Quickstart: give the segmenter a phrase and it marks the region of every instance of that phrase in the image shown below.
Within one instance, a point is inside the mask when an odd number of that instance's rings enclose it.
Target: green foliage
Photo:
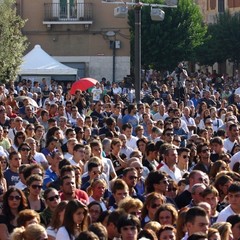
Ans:
[[[16,13],[15,0],[2,0],[0,6],[0,65],[0,81],[5,82],[9,80],[15,80],[18,73],[18,69],[22,62],[22,57],[23,53],[26,49],[27,45],[26,41],[26,37],[23,36],[21,31],[26,21],[21,19]]]
[[[165,14],[165,19],[161,22],[155,22],[151,20],[150,13],[150,7],[142,7],[142,65],[147,68],[149,65],[153,65],[157,69],[169,69],[174,67],[178,61],[185,60],[191,60],[195,55],[195,50],[200,46],[204,44],[207,31],[207,26],[203,24],[203,19],[198,6],[191,0],[178,0],[178,8],[164,8]],[[129,11],[129,22],[131,34],[131,43],[132,51],[134,48],[134,15],[133,11]],[[157,1],[151,1],[151,3],[160,3]],[[146,0],[145,3],[150,2]]]

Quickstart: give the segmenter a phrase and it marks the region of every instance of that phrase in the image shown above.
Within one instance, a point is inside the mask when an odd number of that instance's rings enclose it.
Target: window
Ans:
[[[219,13],[223,13],[225,11],[225,7],[224,0],[218,0],[218,11]]]

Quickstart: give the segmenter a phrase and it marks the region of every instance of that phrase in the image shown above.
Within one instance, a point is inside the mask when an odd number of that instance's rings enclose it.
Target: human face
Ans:
[[[236,223],[233,227],[232,225],[232,230],[233,238],[234,240],[238,240],[240,235],[240,222]]]
[[[52,190],[52,191],[48,193],[46,200],[47,205],[48,205],[51,210],[55,209],[60,202],[61,201],[60,199],[60,195],[59,197],[58,191],[54,190]]]
[[[75,159],[80,160],[84,159],[85,148],[84,150],[84,148],[80,148],[80,149],[73,151],[74,160]]]
[[[18,168],[21,164],[21,155],[19,154],[15,154],[15,156],[14,154],[9,162],[11,167],[16,168]]]
[[[175,240],[176,238],[176,237],[173,231],[171,230],[165,230],[160,234],[159,239],[160,240]]]
[[[161,180],[158,182],[160,183],[154,184],[154,188],[156,192],[163,194],[165,194],[165,193],[168,189],[169,183],[167,178],[165,178]]]
[[[128,196],[129,193],[127,189],[118,189],[120,190],[116,190],[115,194],[114,192],[113,195],[115,200],[118,205],[119,202],[120,201]]]
[[[165,136],[165,141],[169,143],[173,141],[174,135],[172,131],[169,131],[165,132],[164,138]]]
[[[74,192],[76,188],[75,178],[68,178],[64,180],[63,183],[62,190],[64,194],[68,195],[72,195]]]
[[[210,204],[212,211],[215,211],[217,206],[218,201],[218,197],[216,196],[212,193],[208,194],[204,199],[204,201]]]
[[[129,138],[131,137],[132,133],[132,128],[127,128],[123,131],[123,135],[124,133],[126,137]]]
[[[21,195],[16,191],[15,191],[11,193],[8,198],[8,204],[11,209],[16,209],[20,206],[21,200]]]
[[[97,183],[93,188],[93,193],[94,197],[98,197],[96,198],[100,197],[99,198],[103,197],[105,191],[105,187],[103,183]]]
[[[133,207],[129,209],[128,213],[134,215],[139,218],[141,217],[141,209],[134,207]]]
[[[152,221],[157,210],[162,204],[162,203],[161,199],[157,199],[155,200],[150,203],[151,204],[147,206],[148,214],[149,217]]]
[[[92,148],[92,152],[93,156],[101,157],[99,156],[101,156],[102,148],[99,146],[95,146],[93,147]]]
[[[234,210],[237,209],[239,209],[240,196],[240,192],[232,193],[233,192],[228,192],[228,201],[231,206]]]
[[[188,164],[190,156],[190,152],[183,152],[179,155],[178,156],[178,161],[180,164],[184,164],[184,165]]]
[[[26,227],[31,224],[39,224],[39,222],[37,218],[35,216],[34,218],[28,221],[27,220],[24,226],[25,227]]]
[[[90,170],[92,171],[89,171],[89,176],[91,180],[97,178],[101,175],[102,171],[102,167],[100,166],[96,167],[94,167]]]
[[[81,224],[84,218],[85,212],[86,211],[82,208],[78,208],[77,210],[73,215],[73,222],[77,225]]]
[[[29,189],[29,191],[31,195],[36,196],[38,196],[40,193],[42,189],[42,181],[34,181],[30,184]]]
[[[101,210],[99,205],[94,205],[89,208],[89,212],[91,217],[91,219],[94,224],[95,221],[96,223],[101,213]]]
[[[194,222],[188,222],[186,226],[190,237],[193,233],[198,232],[202,232],[206,234],[207,234],[209,226],[209,220],[207,216],[203,217],[204,216],[196,216]]]
[[[136,186],[138,178],[137,171],[130,171],[126,174],[127,175],[123,177],[124,181],[126,182],[130,189],[131,188],[132,188]]]
[[[138,231],[136,226],[125,226],[121,228],[120,233],[121,231],[122,240],[135,240],[137,239]]]
[[[165,211],[160,212],[159,217],[159,221],[161,225],[165,225],[168,224],[173,225],[173,218],[171,212],[167,210],[163,210]]]
[[[168,154],[166,156],[166,160],[165,160],[167,165],[170,166],[172,166],[176,164],[177,162],[178,155],[177,150],[169,150]]]

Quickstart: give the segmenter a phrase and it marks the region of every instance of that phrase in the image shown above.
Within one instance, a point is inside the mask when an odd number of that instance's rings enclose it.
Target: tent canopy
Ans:
[[[27,54],[23,57],[23,62],[20,67],[19,75],[77,75],[77,69],[71,68],[59,62],[49,55],[42,49],[40,45],[35,45],[35,47]]]

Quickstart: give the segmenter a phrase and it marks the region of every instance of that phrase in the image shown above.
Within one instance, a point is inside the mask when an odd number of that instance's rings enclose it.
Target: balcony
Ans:
[[[51,3],[45,3],[44,6],[44,19],[43,24],[51,25],[52,24],[92,24],[93,16],[93,7],[91,3],[81,3],[71,4]]]

